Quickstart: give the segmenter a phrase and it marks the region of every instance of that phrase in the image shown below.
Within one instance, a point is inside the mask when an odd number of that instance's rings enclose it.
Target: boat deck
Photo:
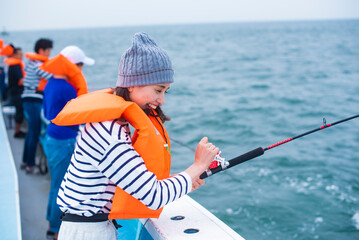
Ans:
[[[20,211],[19,208],[19,193],[17,172],[14,165],[14,161],[8,161],[13,158],[9,143],[7,137],[5,123],[0,114],[0,156],[1,154],[0,168],[2,172],[0,176],[0,185],[1,193],[4,194],[1,198],[0,203],[0,210],[3,216],[0,222],[0,227],[1,235],[2,239],[21,239]]]
[[[17,175],[18,183],[18,188],[20,196],[20,206],[21,226],[20,232],[23,240],[37,240],[46,239],[46,232],[48,228],[48,223],[46,220],[46,216],[47,200],[50,187],[50,174],[42,175],[29,175],[25,173],[25,171],[20,170],[20,166],[22,158],[24,139],[18,139],[13,137],[14,133],[14,128],[7,128],[6,131],[8,137],[8,141],[4,140],[7,144],[1,144],[2,145],[8,145],[11,149],[15,167],[14,171]],[[0,168],[5,170],[6,177],[11,178],[10,173],[11,168],[7,167],[8,168]],[[20,238],[15,238],[11,237],[3,239],[22,239]],[[3,222],[8,217],[4,217],[2,221]],[[11,209],[6,211],[15,211]],[[19,223],[17,227],[20,228],[20,224]],[[0,141],[3,143],[3,139]],[[3,153],[2,149],[0,153]],[[1,121],[3,120],[1,116]],[[12,228],[16,226],[15,224]]]

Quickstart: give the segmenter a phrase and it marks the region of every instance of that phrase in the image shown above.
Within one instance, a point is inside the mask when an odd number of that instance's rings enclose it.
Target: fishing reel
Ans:
[[[230,164],[229,162],[224,159],[226,158],[221,157],[221,151],[219,151],[215,157],[210,165],[201,176],[204,174],[206,175],[205,177],[212,175],[212,169],[216,169],[217,167],[221,166],[222,169],[226,169],[229,165]],[[202,180],[204,178],[203,176]]]
[[[224,169],[229,165],[229,162],[224,159],[226,158],[221,157],[221,151],[219,151],[213,160],[209,167],[211,169],[213,169],[221,165],[223,170]]]

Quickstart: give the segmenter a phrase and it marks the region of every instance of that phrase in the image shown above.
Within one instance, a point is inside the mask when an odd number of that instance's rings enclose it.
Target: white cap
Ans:
[[[95,60],[86,56],[85,54],[79,47],[75,46],[66,46],[60,53],[63,55],[71,62],[75,64],[79,63],[83,63],[87,65],[93,65],[95,62]]]

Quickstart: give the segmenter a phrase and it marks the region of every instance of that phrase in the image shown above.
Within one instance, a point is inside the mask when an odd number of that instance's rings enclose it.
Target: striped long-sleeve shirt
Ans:
[[[24,71],[25,69],[26,76],[25,74],[24,85],[24,90],[22,96],[22,98],[33,98],[41,100],[43,99],[43,95],[42,94],[37,92],[37,88],[39,84],[41,78],[44,78],[48,80],[52,77],[53,74],[44,71],[38,68],[42,63],[41,61],[29,60],[26,65]]]
[[[69,167],[60,188],[57,200],[57,203],[62,211],[85,216],[90,216],[96,213],[102,212],[107,213],[110,211],[116,186],[118,186],[150,208],[151,209],[158,209],[169,203],[190,192],[192,187],[192,182],[190,177],[187,173],[183,172],[169,178],[161,180],[157,180],[156,176],[151,172],[147,170],[143,160],[134,149],[132,145],[128,123],[119,122],[115,120],[96,123],[90,123],[85,126],[77,142],[75,150]]]

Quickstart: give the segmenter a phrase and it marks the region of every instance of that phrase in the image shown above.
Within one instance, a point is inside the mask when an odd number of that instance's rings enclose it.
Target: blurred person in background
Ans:
[[[24,72],[24,65],[22,61],[23,55],[22,49],[11,45],[13,49],[13,53],[10,57],[5,59],[5,63],[9,66],[8,69],[8,82],[7,91],[9,99],[9,105],[15,106],[16,110],[15,117],[15,129],[14,138],[24,138],[27,134],[21,131],[21,127],[24,117],[22,103],[21,95],[23,91],[23,81],[25,73]]]
[[[20,167],[22,169],[26,169],[26,174],[31,174],[35,172],[35,156],[41,129],[41,114],[43,95],[42,91],[38,89],[41,78],[50,79],[53,75],[38,68],[40,65],[47,61],[50,55],[53,44],[52,40],[46,39],[39,39],[35,44],[35,53],[31,54],[25,54],[28,59],[25,68],[24,90],[22,95],[24,114],[28,124],[28,131],[26,135],[24,146],[22,163]]]

